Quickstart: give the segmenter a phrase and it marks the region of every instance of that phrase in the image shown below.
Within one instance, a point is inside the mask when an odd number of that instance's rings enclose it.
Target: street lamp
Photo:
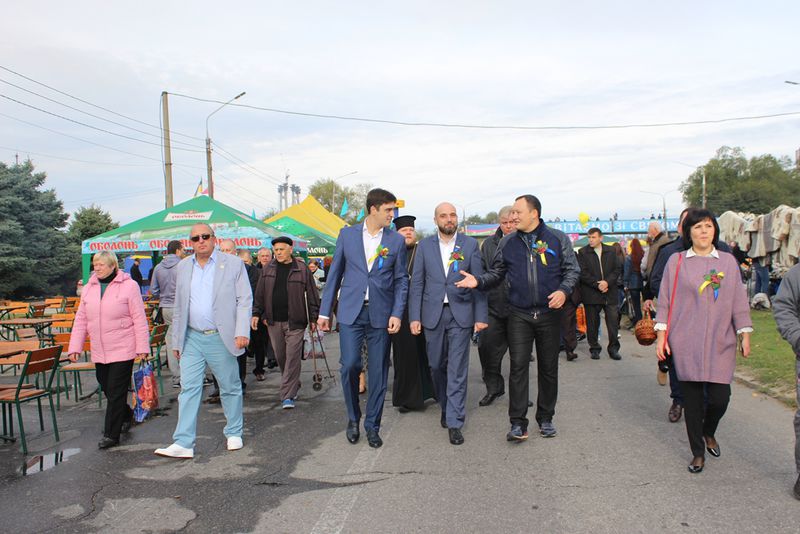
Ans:
[[[663,221],[665,232],[667,229],[667,214],[666,203],[665,198],[667,194],[677,191],[678,190],[671,190],[664,193],[653,192],[641,190],[638,192],[642,193],[651,194],[659,196],[662,198],[663,217]]]
[[[213,199],[214,197],[214,193],[212,169],[211,146],[211,142],[209,134],[209,119],[224,107],[234,101],[247,94],[244,91],[239,94],[220,106],[211,113],[210,113],[206,119],[206,148],[207,170],[207,180],[209,197]]]
[[[335,210],[335,192],[336,180],[352,175],[357,174],[359,171],[354,171],[347,173],[332,179],[329,177],[328,179],[332,182],[331,205],[331,211],[334,215],[338,215]]]

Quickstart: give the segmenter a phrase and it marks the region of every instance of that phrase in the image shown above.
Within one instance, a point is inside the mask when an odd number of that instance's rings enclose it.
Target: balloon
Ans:
[[[584,212],[580,212],[578,216],[578,219],[581,225],[581,226],[586,227],[590,218],[588,214]]]

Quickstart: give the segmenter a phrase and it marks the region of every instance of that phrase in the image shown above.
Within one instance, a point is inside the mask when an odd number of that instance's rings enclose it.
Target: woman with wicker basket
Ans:
[[[687,469],[692,473],[699,473],[703,470],[706,451],[714,457],[720,457],[721,450],[715,436],[718,425],[727,408],[731,391],[730,387],[736,362],[737,334],[741,335],[742,356],[749,356],[752,327],[746,290],[738,273],[738,264],[731,254],[718,251],[714,247],[719,235],[719,227],[713,214],[704,208],[689,211],[683,223],[683,235],[691,248],[670,257],[660,288],[656,329],[658,334],[657,357],[663,362],[670,353],[683,392],[686,427],[693,458]]]

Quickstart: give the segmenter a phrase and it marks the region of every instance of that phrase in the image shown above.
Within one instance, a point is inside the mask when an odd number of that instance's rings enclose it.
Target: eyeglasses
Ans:
[[[209,239],[213,237],[213,234],[201,234],[199,235],[191,236],[190,239],[193,242],[197,242],[201,240],[206,241],[211,240]]]

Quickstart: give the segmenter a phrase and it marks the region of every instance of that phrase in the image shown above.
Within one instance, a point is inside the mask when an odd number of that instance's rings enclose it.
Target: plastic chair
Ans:
[[[55,439],[58,443],[59,437],[55,411],[52,398],[52,382],[58,371],[61,349],[60,345],[29,351],[18,382],[17,387],[0,390],[0,403],[3,413],[3,439],[7,441],[15,441],[13,426],[13,414],[11,406],[15,406],[18,421],[23,453],[28,454],[27,443],[21,408],[21,404],[37,400],[40,429],[44,432],[44,427],[41,398],[47,397],[50,405]],[[25,381],[27,377],[43,373],[45,383],[40,386],[38,378],[34,387],[28,387]]]

